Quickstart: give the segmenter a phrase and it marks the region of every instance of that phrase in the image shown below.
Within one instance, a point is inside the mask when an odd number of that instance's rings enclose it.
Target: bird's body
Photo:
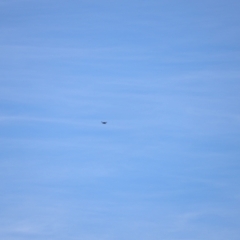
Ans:
[[[103,121],[102,120],[102,124],[107,124],[107,122]]]

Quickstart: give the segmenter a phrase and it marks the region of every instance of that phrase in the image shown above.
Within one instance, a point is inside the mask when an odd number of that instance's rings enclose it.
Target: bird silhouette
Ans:
[[[102,124],[107,124],[107,122],[103,121],[102,120]]]

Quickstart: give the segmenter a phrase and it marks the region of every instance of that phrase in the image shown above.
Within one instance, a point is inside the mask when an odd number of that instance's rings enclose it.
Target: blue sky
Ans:
[[[103,0],[60,1],[52,0],[0,0],[0,191],[0,238],[6,240],[118,240],[122,239],[141,240],[238,240],[240,233],[240,88],[240,34],[239,1],[227,0],[179,1],[133,0],[123,1]],[[101,125],[102,120],[108,121],[107,125]]]

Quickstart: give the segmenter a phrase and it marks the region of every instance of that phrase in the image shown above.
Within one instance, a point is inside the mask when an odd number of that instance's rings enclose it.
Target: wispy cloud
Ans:
[[[102,1],[92,0],[61,2],[54,0],[31,1],[27,0],[0,0],[2,9],[1,22],[0,59],[2,67],[0,73],[0,176],[1,198],[0,238],[8,240],[21,239],[119,240],[124,239],[206,240],[239,239],[239,135],[240,131],[239,80],[239,24],[238,3],[210,0],[193,2],[183,1]],[[102,119],[108,121],[106,125],[101,124]]]

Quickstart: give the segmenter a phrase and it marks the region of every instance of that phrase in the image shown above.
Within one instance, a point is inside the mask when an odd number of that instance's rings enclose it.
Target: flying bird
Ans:
[[[103,121],[102,120],[102,124],[107,124],[107,122]]]

